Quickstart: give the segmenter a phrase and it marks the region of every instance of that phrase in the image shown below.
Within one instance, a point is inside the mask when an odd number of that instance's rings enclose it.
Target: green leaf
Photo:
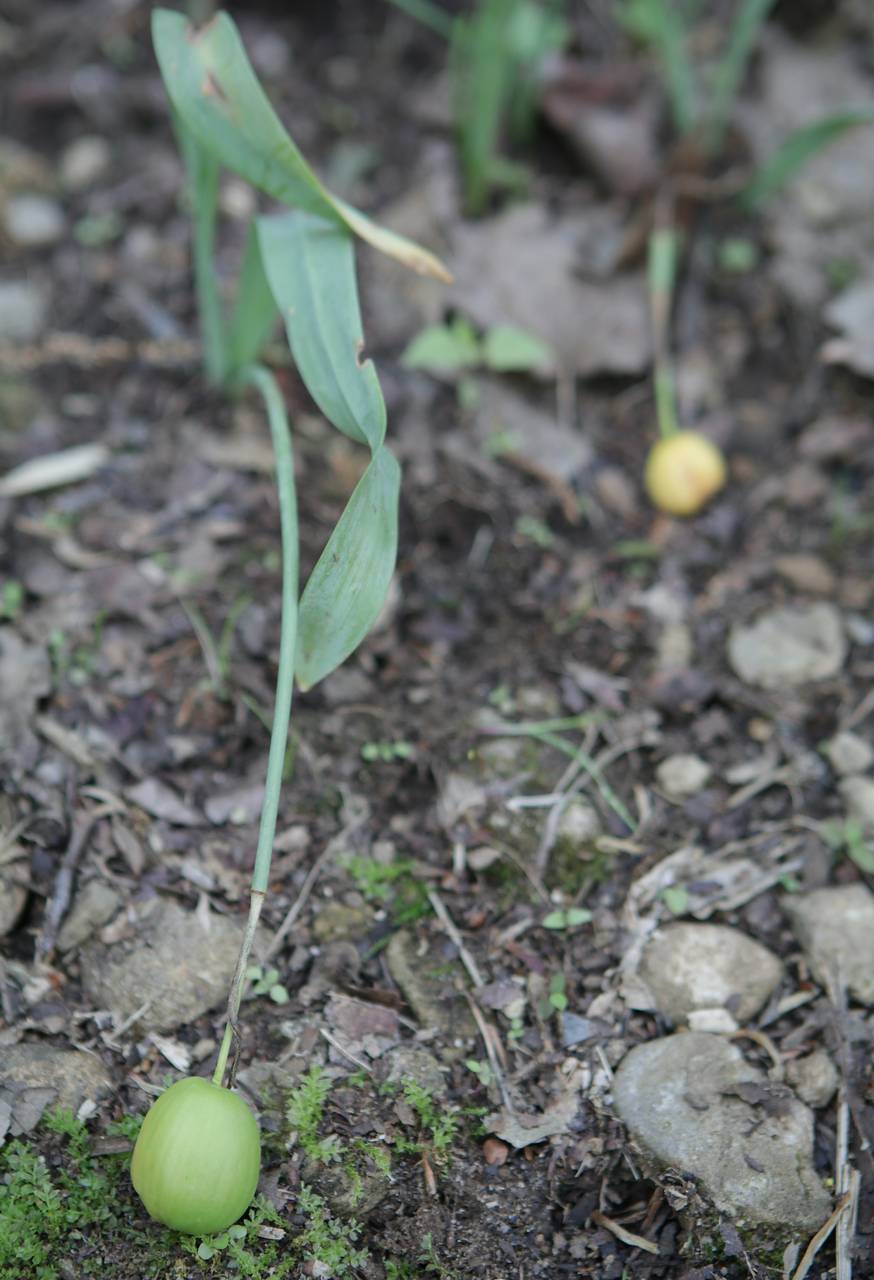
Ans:
[[[315,402],[335,426],[356,441],[367,444],[375,455],[385,437],[386,411],[373,361],[358,362],[364,340],[358,300],[352,237],[343,228],[319,218],[298,212],[257,219],[257,234],[267,281],[284,321],[296,365]]]
[[[228,330],[228,363],[230,375],[236,375],[256,361],[276,322],[277,307],[264,270],[256,227],[253,222],[249,227],[235,303]]]
[[[309,579],[300,601],[295,669],[299,685],[305,691],[329,674],[354,651],[378,617],[389,587],[396,562],[400,466],[385,446],[379,449],[355,489]]]
[[[231,1240],[244,1240],[247,1234],[246,1227],[241,1224],[235,1224],[228,1228],[227,1234]]]
[[[402,362],[407,368],[422,369],[434,372],[452,373],[475,367],[482,363],[482,353],[479,341],[473,329],[466,320],[460,319],[451,324],[430,326],[417,335],[403,353]]]
[[[288,1002],[290,997],[286,988],[281,984],[276,983],[269,989],[269,998],[274,1002],[278,1004],[283,1004]]]
[[[756,173],[740,194],[740,201],[749,208],[760,205],[788,183],[813,156],[851,129],[874,123],[874,107],[862,107],[838,112],[792,133]]]
[[[858,868],[867,874],[874,874],[874,847],[864,842],[850,844],[847,849],[848,856]]]
[[[673,915],[682,915],[688,909],[688,893],[685,887],[679,886],[667,887],[663,889],[660,896]]]
[[[328,220],[344,223],[371,244],[417,271],[444,280],[452,279],[444,266],[428,251],[374,223],[328,191],[311,169],[272,108],[249,61],[233,19],[221,12],[197,32],[180,13],[156,8],[152,16],[153,43],[166,90],[179,116],[203,146],[223,164],[274,198]]]
[[[488,367],[497,372],[530,372],[548,370],[554,363],[554,357],[548,345],[535,335],[524,330],[508,325],[499,325],[486,332],[483,344],[483,357]]]
[[[569,927],[575,927],[591,921],[592,917],[591,911],[585,908],[573,907],[567,910],[567,923]]]
[[[204,1241],[202,1241],[197,1250],[197,1255],[201,1260],[208,1261],[213,1257],[216,1251],[208,1244]]]
[[[567,927],[567,913],[563,910],[557,910],[548,914],[541,922],[543,927],[555,930],[561,930]]]

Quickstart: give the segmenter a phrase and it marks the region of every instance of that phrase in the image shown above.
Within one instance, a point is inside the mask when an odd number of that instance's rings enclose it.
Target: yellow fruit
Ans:
[[[694,431],[684,430],[660,440],[652,448],[647,460],[645,472],[645,486],[655,506],[670,514],[680,516],[694,515],[725,485],[727,465],[719,448],[705,437]]]
[[[206,1235],[220,1232],[235,1222],[249,1206],[255,1192],[260,1172],[260,1135],[256,1118],[241,1096],[202,1078],[190,1077],[175,1083],[156,1100],[145,1119],[134,1149],[131,1170],[132,1183],[151,1217],[178,1231],[194,1235]]]

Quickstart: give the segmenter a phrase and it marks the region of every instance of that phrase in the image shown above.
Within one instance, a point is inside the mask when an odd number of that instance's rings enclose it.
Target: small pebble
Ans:
[[[843,775],[862,774],[874,764],[874,750],[868,742],[855,733],[847,731],[839,733],[826,745],[826,753],[836,773]]]
[[[0,341],[30,342],[37,338],[44,325],[47,309],[46,297],[40,288],[26,280],[0,281]]]
[[[712,774],[710,766],[700,757],[689,754],[677,754],[669,757],[660,763],[656,770],[656,779],[660,788],[671,800],[681,800],[698,793],[706,785]]]
[[[60,167],[61,180],[64,186],[71,191],[81,191],[91,186],[106,173],[111,160],[111,151],[106,139],[96,135],[85,135],[78,138],[66,148],[61,158]]]
[[[6,204],[4,212],[5,229],[10,238],[16,245],[26,248],[47,247],[58,243],[64,235],[65,221],[62,209],[56,201],[41,195],[26,193],[11,197]]]

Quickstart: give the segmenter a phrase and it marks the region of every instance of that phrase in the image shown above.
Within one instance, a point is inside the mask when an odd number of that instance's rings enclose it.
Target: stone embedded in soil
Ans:
[[[318,906],[313,925],[313,935],[319,943],[327,943],[340,940],[357,939],[364,937],[373,926],[374,920],[373,910],[365,905],[349,905],[339,902],[329,902]]]
[[[786,1226],[809,1232],[821,1226],[831,1210],[831,1199],[819,1181],[813,1165],[813,1117],[811,1111],[788,1091],[780,1095],[779,1106],[767,1107],[743,1100],[734,1090],[749,1084],[768,1087],[765,1073],[745,1061],[739,1048],[720,1036],[691,1032],[657,1040],[632,1048],[619,1065],[613,1081],[613,1105],[635,1141],[660,1165],[687,1171],[696,1178],[717,1209],[736,1220]]]
[[[155,900],[147,904],[133,937],[109,946],[95,940],[80,953],[84,993],[93,1007],[112,1010],[121,1022],[142,1009],[136,1021],[141,1030],[164,1032],[194,1020],[226,999],[243,933],[243,926],[225,916],[210,913],[204,918],[200,912],[188,912],[172,901]]]
[[[846,805],[848,819],[858,824],[866,835],[874,834],[874,779],[858,774],[841,778],[839,788]]]
[[[108,884],[101,880],[95,879],[88,882],[78,890],[71,910],[59,932],[57,940],[58,949],[64,952],[76,948],[93,936],[96,931],[113,917],[122,904],[121,896]]]
[[[602,834],[602,826],[599,814],[592,804],[583,799],[573,798],[565,807],[559,820],[556,839],[576,848],[588,844]]]
[[[868,741],[851,731],[845,731],[839,733],[826,744],[826,753],[835,772],[843,776],[863,773],[874,764],[874,749]]]
[[[383,1083],[401,1085],[403,1081],[411,1079],[437,1097],[443,1096],[447,1088],[447,1082],[443,1071],[437,1059],[425,1049],[414,1045],[403,1044],[392,1048],[379,1060],[380,1077]]]
[[[802,1101],[813,1108],[822,1108],[830,1102],[839,1084],[838,1072],[828,1053],[822,1048],[817,1048],[808,1054],[800,1058],[789,1060],[786,1065],[786,1078]]]
[[[399,930],[392,937],[385,952],[388,969],[423,1028],[436,1028],[446,1040],[470,1039],[478,1033],[466,999],[453,988],[453,971],[457,971],[461,983],[466,985],[466,976],[459,961],[448,961],[440,941],[428,936],[425,951],[420,948],[419,939],[406,930]]]
[[[97,135],[82,135],[74,140],[63,152],[60,161],[60,174],[62,183],[69,190],[80,191],[92,185],[102,177],[111,163],[111,149],[106,139]]]
[[[0,281],[0,341],[31,342],[39,336],[46,318],[47,304],[45,293],[35,284],[24,280]]]
[[[659,930],[646,946],[641,961],[639,974],[652,993],[658,1010],[674,1023],[685,1022],[694,1011],[726,1008],[740,1024],[747,1022],[763,1007],[782,977],[783,967],[779,959],[765,947],[739,931],[725,926],[693,923],[676,923]]]
[[[671,800],[682,800],[700,792],[711,777],[712,770],[706,761],[695,755],[689,754],[675,754],[662,761],[656,769],[656,779],[659,786]]]
[[[841,614],[831,605],[823,602],[812,605],[780,607],[767,611],[750,624],[734,626],[728,641],[728,660],[736,673],[746,683],[770,690],[787,689],[834,676],[843,666],[847,646]]]
[[[782,904],[795,934],[806,955],[817,980],[828,990],[830,984],[837,982],[857,999],[866,1004],[874,1004],[874,895],[861,883],[820,889],[807,894],[785,898]]]
[[[12,1113],[11,1131],[14,1136],[35,1127],[45,1107],[61,1107],[76,1111],[85,1100],[94,1100],[113,1089],[111,1077],[96,1056],[81,1051],[62,1049],[41,1043],[25,1042],[4,1047],[0,1056],[0,1096],[10,1105]]]

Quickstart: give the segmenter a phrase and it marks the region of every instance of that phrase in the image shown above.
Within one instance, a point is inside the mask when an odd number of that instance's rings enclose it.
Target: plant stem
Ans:
[[[261,366],[254,366],[246,373],[244,381],[256,387],[262,395],[267,411],[274,451],[282,537],[282,597],[279,659],[274,712],[263,803],[252,880],[249,916],[228,998],[228,1019],[212,1083],[222,1085],[232,1043],[236,1032],[236,1022],[246,982],[246,972],[261,908],[267,891],[291,714],[297,627],[298,571],[299,545],[292,441],[282,396],[273,375]]]
[[[648,246],[648,276],[654,351],[654,388],[658,426],[661,438],[668,438],[679,431],[677,415],[673,371],[669,351],[670,318],[673,296],[678,246],[678,237],[673,228],[657,227],[650,235]]]
[[[180,148],[188,174],[194,210],[193,221],[193,253],[198,311],[204,351],[204,363],[208,379],[215,384],[221,384],[225,378],[227,367],[225,323],[215,263],[215,240],[217,213],[219,164],[213,155],[201,146],[179,117],[175,116],[174,121]]]

